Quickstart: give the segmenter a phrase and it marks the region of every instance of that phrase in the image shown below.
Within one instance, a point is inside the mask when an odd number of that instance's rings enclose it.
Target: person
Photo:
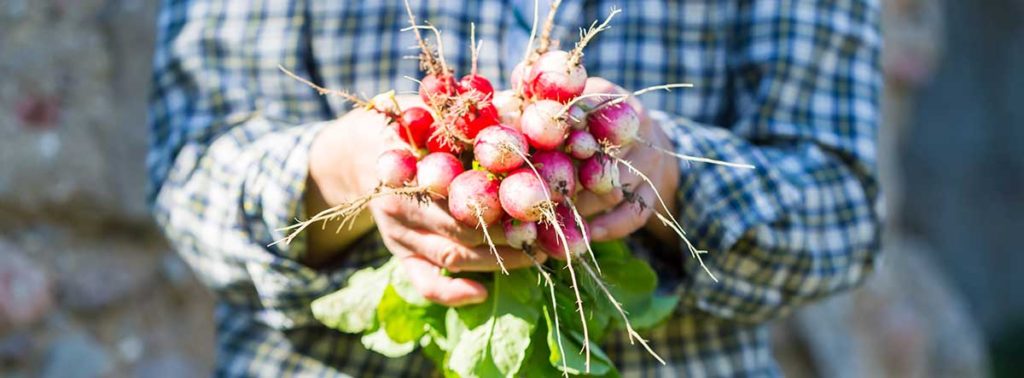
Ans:
[[[879,3],[871,0],[801,1],[744,0],[715,2],[565,0],[557,14],[553,36],[563,46],[573,46],[578,28],[606,16],[613,6],[623,7],[621,15],[585,49],[584,63],[592,78],[587,90],[636,89],[666,83],[693,82],[694,89],[651,92],[635,101],[645,120],[645,139],[683,153],[755,165],[753,171],[682,161],[637,147],[629,155],[671,199],[678,218],[703,255],[713,279],[655,222],[620,194],[579,200],[596,239],[641,238],[664,281],[673,283],[682,303],[668,323],[645,334],[668,363],[663,366],[620,335],[611,336],[604,347],[624,375],[755,376],[780,374],[771,352],[766,324],[803,304],[857,286],[874,267],[879,247],[879,190],[876,180],[876,136],[879,119]],[[458,226],[438,203],[423,205],[396,199],[376,199],[350,231],[314,228],[288,245],[271,243],[285,236],[280,229],[316,211],[368,192],[375,185],[374,160],[391,143],[382,117],[318,93],[280,72],[279,65],[323,86],[363,94],[416,91],[417,61],[403,58],[416,53],[403,2],[167,0],[160,11],[150,116],[152,143],[148,161],[154,216],[176,249],[217,296],[217,376],[284,375],[418,376],[432,374],[433,366],[419,353],[393,360],[364,350],[357,336],[328,330],[311,317],[310,301],[340,288],[352,270],[380,263],[392,254],[401,258],[417,289],[431,300],[453,306],[479,302],[488,294],[477,282],[443,276],[441,268],[474,272],[498,269],[478,230]],[[526,50],[535,10],[532,0],[412,2],[412,12],[441,29],[447,62],[461,74],[469,70],[471,22],[482,45],[478,71],[501,88]],[[524,267],[530,262],[503,246],[498,249],[510,267]],[[414,96],[399,96],[404,104],[415,102]],[[639,182],[625,171],[624,182]],[[548,2],[540,1],[541,21]]]

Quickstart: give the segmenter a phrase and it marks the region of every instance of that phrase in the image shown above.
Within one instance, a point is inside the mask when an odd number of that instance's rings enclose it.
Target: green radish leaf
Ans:
[[[583,343],[582,334],[572,331],[561,332],[554,327],[553,319],[548,308],[544,306],[545,323],[547,328],[547,346],[550,351],[549,358],[550,365],[559,370],[575,375],[587,374],[597,376],[602,376],[614,370],[614,365],[600,347],[592,341],[589,344],[591,357],[589,374],[586,370],[586,356],[581,352]],[[559,338],[561,342],[561,351],[559,345]]]
[[[645,330],[654,328],[669,318],[674,312],[680,301],[680,297],[676,295],[654,295],[643,308],[632,311],[627,315],[633,327],[637,330]]]
[[[453,371],[463,377],[515,376],[525,361],[532,334],[540,317],[540,288],[533,279],[534,275],[528,270],[515,270],[506,275],[496,272],[489,288],[489,296],[485,302],[456,309],[459,321],[466,327],[465,331],[461,331],[450,352],[448,367]]]
[[[548,329],[545,323],[540,323],[534,332],[532,337],[527,359],[520,370],[520,376],[527,378],[540,378],[557,377],[562,375],[561,371],[553,367],[549,360],[550,352],[547,343]]]
[[[328,327],[350,333],[356,333],[371,330],[375,327],[377,306],[381,299],[385,289],[388,285],[392,270],[397,266],[396,260],[392,259],[379,268],[367,268],[357,271],[350,276],[345,287],[335,292],[314,300],[311,305],[311,309],[315,318]]]
[[[387,335],[397,343],[404,343],[419,340],[428,330],[428,320],[431,310],[431,306],[419,306],[408,303],[398,294],[394,287],[389,285],[385,290],[377,309],[377,318],[381,328],[385,330]]]
[[[412,341],[404,343],[398,343],[394,341],[389,337],[384,329],[380,329],[366,334],[361,338],[362,344],[369,350],[379,353],[390,358],[395,358],[404,356],[413,351],[416,346],[416,342]]]

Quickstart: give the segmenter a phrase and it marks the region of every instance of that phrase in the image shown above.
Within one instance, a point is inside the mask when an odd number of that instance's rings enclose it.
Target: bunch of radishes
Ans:
[[[450,214],[464,225],[480,229],[497,257],[497,252],[487,228],[501,224],[509,245],[530,254],[534,246],[567,263],[584,337],[587,341],[587,323],[574,269],[574,259],[590,254],[593,265],[582,259],[576,261],[608,297],[621,316],[630,335],[654,353],[631,327],[625,312],[604,285],[590,245],[588,226],[572,202],[583,190],[602,195],[621,189],[620,165],[642,178],[647,186],[654,184],[622,157],[629,148],[657,148],[639,137],[640,117],[625,98],[652,90],[682,87],[686,84],[669,84],[626,94],[611,93],[583,94],[588,77],[582,62],[584,46],[606,27],[619,10],[613,10],[605,21],[582,32],[580,41],[569,51],[551,49],[550,32],[559,1],[554,2],[535,49],[532,36],[527,55],[511,72],[510,90],[495,91],[491,81],[475,71],[479,45],[473,44],[473,70],[459,80],[444,62],[443,47],[432,48],[420,34],[421,29],[430,30],[441,40],[438,29],[417,24],[409,10],[410,24],[421,49],[420,62],[425,74],[420,80],[419,95],[424,105],[401,109],[392,92],[365,101],[345,93],[324,89],[297,77],[324,94],[337,94],[384,115],[405,146],[381,153],[376,165],[380,186],[365,196],[327,210],[287,229],[290,233],[282,242],[289,242],[306,227],[318,221],[340,220],[347,224],[376,197],[390,195],[406,195],[422,201],[446,200]],[[684,232],[658,193],[662,208],[654,214],[685,241]],[[534,260],[552,290],[551,306],[555,306],[554,285],[545,268]],[[722,163],[658,150],[685,159]],[[699,252],[687,241],[690,251],[699,259]]]

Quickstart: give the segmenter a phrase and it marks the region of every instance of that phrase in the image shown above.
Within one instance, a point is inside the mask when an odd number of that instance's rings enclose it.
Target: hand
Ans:
[[[478,303],[486,299],[487,293],[481,284],[467,279],[447,277],[441,274],[443,268],[453,272],[464,271],[493,271],[499,269],[497,259],[486,244],[482,230],[464,227],[447,213],[447,204],[435,202],[423,204],[395,196],[384,196],[371,201],[368,212],[361,214],[354,223],[351,231],[335,233],[333,228],[310,227],[308,263],[312,265],[328,261],[359,237],[372,229],[375,223],[386,247],[399,259],[417,290],[429,300],[450,306]],[[388,149],[404,147],[395,134],[387,129],[387,120],[381,114],[361,109],[354,109],[319,134],[311,147],[310,179],[307,201],[308,213],[314,214],[318,211],[370,193],[378,185],[375,170],[377,156]],[[529,257],[521,251],[505,246],[504,234],[499,226],[488,230],[507,269],[527,267],[533,264]],[[402,109],[423,105],[417,96],[397,96]],[[539,254],[534,257],[543,262],[546,256]]]
[[[463,226],[447,212],[447,206],[437,202],[422,204],[403,198],[393,197],[382,197],[373,201],[370,207],[371,212],[387,248],[401,261],[406,273],[418,291],[428,300],[448,306],[455,306],[483,302],[487,296],[486,290],[480,283],[464,278],[453,278],[442,275],[441,267],[453,272],[464,271],[494,271],[499,269],[497,258],[486,243],[482,230]],[[488,232],[497,246],[497,252],[507,269],[525,268],[534,265],[529,256],[522,251],[507,246],[500,226],[489,228]],[[547,256],[540,253],[533,256],[539,262],[543,262]]]
[[[599,195],[583,191],[577,202],[578,209],[584,217],[590,218],[591,238],[596,241],[604,241],[618,239],[629,235],[646,226],[661,240],[674,240],[674,235],[656,219],[652,219],[653,211],[665,212],[655,193],[656,189],[670,210],[675,212],[675,201],[679,178],[678,165],[674,157],[661,153],[645,145],[643,141],[664,149],[672,149],[667,136],[652,120],[643,105],[632,96],[627,102],[638,112],[640,120],[639,136],[643,142],[635,142],[624,154],[619,156],[645,175],[655,184],[654,188],[623,164],[619,164],[622,189],[605,195]],[[589,78],[583,93],[617,93],[624,94],[629,92],[601,78]]]

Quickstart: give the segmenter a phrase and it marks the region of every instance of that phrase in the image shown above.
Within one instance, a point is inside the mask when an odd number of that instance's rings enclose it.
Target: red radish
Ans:
[[[502,224],[506,239],[508,245],[514,248],[526,250],[536,242],[537,234],[537,224],[534,222],[525,222],[510,218],[506,218]]]
[[[526,107],[520,120],[520,129],[527,138],[530,145],[540,150],[548,150],[557,148],[565,138],[568,126],[563,120],[559,118],[563,104],[550,100],[541,100],[533,103]]]
[[[528,147],[526,139],[519,131],[503,126],[498,125],[485,128],[477,136],[473,149],[474,157],[481,166],[494,173],[503,173],[508,172],[522,165],[524,161],[524,157],[528,152]]]
[[[455,178],[464,171],[462,164],[454,155],[442,152],[435,152],[427,155],[418,162],[416,167],[417,171],[416,174],[417,184],[426,189],[443,197],[447,196],[449,192],[449,186]]]
[[[423,108],[419,107],[412,107],[402,112],[398,122],[397,133],[402,140],[416,148],[424,148],[427,144],[427,139],[429,138],[434,120],[430,112]]]
[[[596,194],[605,194],[610,193],[616,188],[620,186],[619,169],[612,159],[606,155],[602,154],[597,154],[583,161],[579,167],[579,177],[581,185],[586,189]]]
[[[576,173],[571,159],[568,155],[556,150],[551,151],[537,151],[532,155],[531,160],[538,172],[545,180],[550,190],[551,200],[557,203],[562,201],[566,196],[570,196],[576,192]]]
[[[588,128],[592,135],[600,142],[622,147],[628,146],[636,139],[640,124],[639,118],[635,110],[629,105],[625,103],[619,103],[614,105],[603,107],[589,114],[587,121]]]
[[[459,83],[460,93],[466,93],[471,90],[474,90],[482,95],[481,100],[488,100],[493,97],[494,93],[493,87],[489,80],[483,76],[475,74],[469,74],[462,78]]]
[[[550,208],[550,204],[547,187],[531,168],[522,168],[513,172],[502,180],[499,190],[501,207],[513,218],[520,221],[531,222],[540,220],[546,208]]]
[[[443,135],[437,128],[432,126],[431,128],[430,135],[427,140],[426,146],[429,152],[443,152],[458,155],[464,150],[464,146],[460,141],[453,137]]]
[[[578,130],[574,130],[570,132],[566,142],[566,151],[574,158],[580,160],[584,160],[589,158],[599,151],[600,146],[592,134],[586,131]]]
[[[499,124],[498,110],[492,105],[488,104],[478,108],[473,106],[468,113],[463,117],[456,121],[455,126],[456,130],[466,139],[474,139],[480,131],[487,127]]]
[[[517,96],[513,91],[505,91],[495,92],[492,102],[499,114],[500,123],[513,128],[519,130],[519,120],[521,116],[522,99]]]
[[[573,105],[568,108],[566,116],[566,120],[570,127],[574,130],[585,130],[587,125],[586,120],[587,115],[585,110],[579,105]]]
[[[451,183],[448,189],[448,208],[453,217],[465,225],[475,227],[487,227],[500,220],[503,214],[499,196],[499,180],[492,175],[482,171],[474,170],[469,170],[458,175]]]
[[[569,252],[574,257],[582,256],[588,252],[588,247],[579,226],[575,221],[574,215],[570,209],[563,205],[559,205],[555,211],[557,221],[557,225],[564,235],[567,243]],[[537,232],[537,243],[553,257],[561,259],[565,259],[566,244],[562,242],[561,238],[553,225],[548,222],[540,222]],[[583,229],[589,235],[589,225],[583,222]]]
[[[433,74],[426,76],[420,81],[419,94],[424,103],[428,104],[432,104],[432,98],[448,97],[456,93],[456,83],[452,74]]]
[[[376,165],[378,178],[383,185],[394,188],[404,186],[416,178],[417,170],[417,159],[408,150],[402,149],[395,149],[384,152],[379,156]]]
[[[586,83],[587,75],[586,69],[580,63],[573,64],[570,59],[571,55],[565,51],[555,50],[542,54],[532,68],[528,77],[529,87],[532,93],[539,98],[553,100],[561,102],[567,102],[582,94]]]

